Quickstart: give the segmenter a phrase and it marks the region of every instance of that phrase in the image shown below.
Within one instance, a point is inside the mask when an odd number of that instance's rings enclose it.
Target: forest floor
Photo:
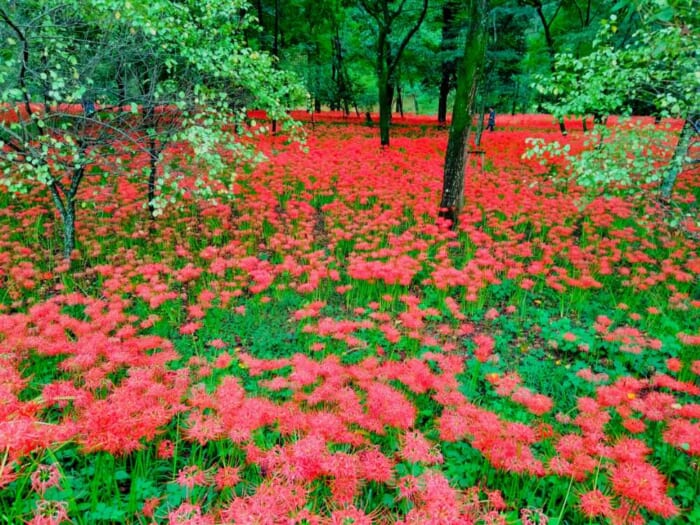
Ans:
[[[376,128],[337,118],[316,119],[303,147],[278,136],[256,139],[269,161],[237,172],[235,199],[214,204],[186,196],[152,224],[144,207],[146,185],[137,175],[116,177],[95,165],[79,195],[76,253],[70,266],[60,259],[60,230],[47,193],[40,187],[19,199],[0,192],[0,521],[11,523],[258,523],[573,524],[700,523],[700,243],[672,221],[650,187],[610,196],[594,195],[522,157],[527,136],[562,139],[549,119],[521,115],[498,118],[496,131],[483,134],[484,163],[467,167],[464,211],[455,230],[438,218],[446,133],[426,119],[409,119],[393,130],[391,148],[379,148]],[[680,176],[673,199],[677,206],[693,207],[700,196],[700,172]],[[582,133],[572,125],[568,138],[574,151],[582,147]],[[137,174],[144,158],[131,163]]]

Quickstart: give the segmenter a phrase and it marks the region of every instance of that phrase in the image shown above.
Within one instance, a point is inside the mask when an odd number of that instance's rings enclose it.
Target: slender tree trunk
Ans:
[[[458,3],[453,0],[449,0],[442,6],[442,24],[440,50],[445,55],[454,50],[457,28],[454,20],[456,12],[458,8]],[[455,72],[455,62],[453,58],[443,57],[441,65],[441,79],[439,89],[438,112],[438,123],[445,126],[447,119],[447,102],[452,78]]]
[[[584,26],[586,26],[590,25],[591,19],[591,0],[588,0],[587,5],[585,22]]]
[[[446,126],[447,116],[447,103],[450,86],[450,75],[445,66],[443,66],[442,76],[439,88],[438,113],[438,123],[442,126]]]
[[[126,91],[126,86],[123,78],[120,74],[117,78],[117,82],[119,97],[118,105],[121,109],[126,103],[127,98]]]
[[[307,65],[309,72],[308,85],[309,91],[312,97],[312,103],[309,110],[312,106],[315,112],[320,112],[321,108],[320,99],[320,47],[317,40],[312,48],[310,45],[307,52]]]
[[[74,196],[67,200],[64,213],[61,216],[63,224],[63,255],[64,259],[69,260],[72,253],[75,247],[75,240],[76,236],[75,231],[75,200]]]
[[[534,5],[534,6],[543,26],[544,34],[550,61],[550,70],[553,75],[556,73],[556,68],[555,61],[556,51],[553,37],[551,31],[552,23],[556,17],[563,3],[564,2],[559,2],[556,12],[548,22],[545,16],[542,3],[538,0]],[[567,131],[563,117],[557,117],[559,128],[562,135],[567,135]]]
[[[560,131],[562,135],[567,135],[568,133],[565,122],[563,117],[559,117],[557,118]]]
[[[402,118],[404,117],[403,100],[401,88],[400,84],[397,84],[396,89],[396,112],[398,112]]]
[[[383,146],[389,146],[390,140],[391,99],[389,80],[387,72],[384,70],[379,73],[378,91],[379,101],[379,115],[380,137],[380,144]]]
[[[116,73],[116,79],[118,98],[118,102],[117,104],[120,108],[126,105],[127,96],[126,85],[126,75],[125,65],[121,59],[118,63],[118,69]]]
[[[63,243],[63,247],[62,254],[64,259],[68,261],[75,247],[75,196],[81,177],[77,179],[74,177],[70,188],[66,189],[60,182],[57,181],[50,183],[49,188],[52,198],[61,218]],[[77,169],[82,171],[82,168]]]
[[[555,63],[554,62],[554,58],[556,53],[555,49],[554,42],[551,32],[551,21],[547,21],[543,11],[543,7],[540,2],[536,7],[536,11],[541,21],[543,28],[548,51],[550,58],[551,64]]]
[[[148,189],[148,206],[150,219],[153,221],[156,217],[155,213],[156,211],[154,203],[155,199],[158,157],[159,155],[155,138],[151,137],[149,140],[149,146],[148,150],[149,156],[149,166]]]
[[[389,146],[389,129],[391,114],[391,90],[396,77],[397,68],[404,50],[423,22],[427,13],[428,5],[428,0],[423,0],[421,8],[417,18],[392,53],[391,44],[388,37],[392,30],[392,25],[397,17],[402,13],[405,4],[404,0],[393,11],[390,0],[381,0],[377,3],[366,0],[359,1],[365,11],[376,20],[378,26],[376,67],[380,116],[380,142],[382,146]]]
[[[338,102],[337,102],[340,97],[340,87],[338,73],[337,46],[337,35],[331,38],[332,55],[331,66],[331,80],[335,86],[332,98],[329,102],[330,111],[335,111],[337,108]]]
[[[670,201],[675,182],[685,163],[692,141],[693,137],[698,131],[692,123],[699,118],[696,114],[687,118],[682,129],[673,157],[668,167],[661,186],[661,199]]]
[[[263,13],[262,0],[256,0],[256,6],[258,22],[261,27],[263,24]]]
[[[278,60],[275,63],[276,67],[279,62],[279,30],[280,8],[280,0],[275,0],[274,28],[274,35],[272,55]],[[272,132],[274,135],[277,131],[277,120],[273,118],[272,123]]]
[[[485,107],[485,98],[482,96],[479,104],[477,121],[476,130],[475,145],[480,147],[484,127]],[[482,93],[484,89],[482,85]]]
[[[466,158],[466,147],[468,143],[471,124],[471,117],[478,84],[482,74],[486,47],[486,40],[488,0],[471,0],[470,7],[469,27],[462,60],[458,64],[456,93],[445,159],[442,199],[440,205],[440,216],[451,221],[453,229],[455,228],[463,205],[463,195]]]
[[[389,146],[390,139],[391,99],[391,91],[389,71],[387,64],[389,57],[388,33],[386,29],[382,28],[378,36],[377,53],[377,61],[376,65],[377,71],[378,91],[380,142],[381,146]]]
[[[388,100],[389,108],[391,108],[394,102],[395,85],[391,78],[390,78],[388,82]],[[389,118],[390,123],[392,118],[392,114],[390,111]]]
[[[279,30],[280,8],[280,0],[275,0],[274,24],[274,28],[273,45],[272,53],[275,58],[279,59]]]
[[[343,109],[346,116],[349,115],[350,105],[355,103],[351,85],[348,73],[344,63],[342,45],[338,27],[336,27],[334,36],[331,41],[332,47],[332,78],[336,87],[334,99],[331,105],[331,109]]]

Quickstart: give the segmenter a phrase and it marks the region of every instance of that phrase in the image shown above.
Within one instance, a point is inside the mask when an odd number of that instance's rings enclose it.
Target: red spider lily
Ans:
[[[77,456],[99,450],[123,457],[138,449],[161,464],[182,460],[190,451],[224,446],[242,450],[240,458],[218,458],[180,473],[183,486],[212,485],[213,508],[197,500],[174,508],[164,500],[149,500],[140,514],[194,522],[243,523],[259,520],[327,522],[332,518],[420,523],[506,523],[502,510],[518,511],[508,494],[492,497],[483,486],[460,492],[445,479],[441,440],[467,442],[483,456],[485,467],[569,484],[583,514],[620,523],[638,522],[643,508],[664,518],[678,512],[664,474],[646,462],[652,429],[680,455],[698,456],[699,407],[688,400],[698,393],[699,360],[673,358],[662,365],[676,344],[691,351],[699,338],[690,326],[676,340],[656,338],[655,325],[680,312],[691,319],[700,306],[690,288],[700,271],[697,241],[683,239],[662,222],[662,208],[643,199],[598,197],[584,205],[582,189],[571,183],[560,186],[538,166],[521,162],[522,139],[537,129],[545,135],[557,133],[549,117],[504,117],[504,126],[518,127],[483,138],[489,170],[468,170],[464,211],[455,232],[436,217],[445,137],[429,129],[422,138],[396,137],[394,149],[379,152],[358,124],[310,133],[308,156],[270,136],[260,140],[271,161],[237,177],[235,200],[212,204],[185,199],[181,210],[171,210],[153,227],[142,219],[143,183],[136,172],[148,159],[131,159],[134,175],[105,186],[98,175],[89,175],[80,195],[78,272],[49,264],[52,216],[45,211],[48,196],[35,189],[24,207],[14,203],[0,210],[0,279],[8,298],[0,309],[0,460],[0,486],[29,475],[29,456],[66,444],[76,444]],[[538,392],[530,377],[498,361],[501,322],[523,322],[518,312],[533,300],[568,301],[571,288],[584,297],[606,293],[613,282],[629,302],[599,313],[595,324],[559,332],[592,368],[573,367],[580,395],[567,409]],[[300,299],[283,312],[284,329],[297,338],[299,353],[264,359],[225,325],[213,335],[208,314],[223,312],[246,324],[258,312],[272,312],[286,295]],[[658,366],[641,378],[605,370],[599,349],[657,356]],[[375,483],[411,501],[402,516],[366,513],[356,506]],[[464,395],[465,377],[472,373],[480,387],[486,379],[501,398],[488,408]],[[55,374],[43,384],[27,372],[30,362],[55,358]],[[431,465],[423,474],[398,477],[400,461]],[[679,182],[679,198],[698,184],[697,173],[683,173]],[[515,292],[493,304],[490,294],[502,286]],[[654,295],[654,305],[636,303],[646,291]],[[597,475],[610,494],[590,489]],[[581,137],[571,128],[572,149],[580,148]],[[645,479],[647,499],[632,484]],[[158,335],[165,325],[178,344]],[[326,501],[311,501],[320,491],[329,496]],[[179,350],[191,343],[195,356]],[[71,279],[85,288],[76,294]],[[262,446],[261,434],[275,440]],[[408,116],[404,124],[423,122]]]

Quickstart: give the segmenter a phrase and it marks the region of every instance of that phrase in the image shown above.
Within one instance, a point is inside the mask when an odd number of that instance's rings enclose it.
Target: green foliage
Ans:
[[[670,156],[670,151],[662,145],[667,144],[668,132],[653,125],[643,125],[638,122],[628,122],[616,128],[597,127],[587,135],[583,151],[577,154],[572,154],[569,144],[562,144],[557,141],[548,142],[540,138],[530,138],[525,141],[530,145],[523,157],[528,159],[535,158],[539,159],[541,164],[552,167],[563,164],[567,179],[572,179],[581,185],[597,191],[626,190],[636,188],[640,184],[658,183],[663,177],[663,172],[655,168],[661,160]]]
[[[284,111],[305,96],[292,76],[276,69],[269,54],[249,49],[244,34],[255,27],[254,19],[246,13],[246,2],[215,0],[200,2],[100,0],[58,2],[25,2],[0,10],[0,36],[4,58],[0,67],[0,98],[4,104],[0,120],[0,183],[14,192],[26,192],[37,183],[48,186],[66,227],[66,243],[70,245],[76,194],[86,168],[98,163],[106,163],[116,142],[126,142],[133,154],[149,157],[149,205],[152,215],[157,215],[181,193],[182,171],[195,176],[194,192],[204,198],[232,194],[235,164],[258,162],[261,158],[254,149],[231,131],[265,131],[265,127],[249,130],[240,127],[248,104],[267,111],[270,117],[290,122]],[[156,178],[155,172],[169,142],[184,145]]]
[[[673,2],[644,0],[637,2],[619,1],[613,11],[632,8],[641,20],[640,26],[628,43],[617,44],[618,18],[614,12],[607,20],[603,20],[591,53],[582,57],[567,53],[558,53],[551,76],[539,76],[535,87],[546,99],[545,108],[560,119],[568,115],[585,116],[591,114],[600,117],[616,113],[627,117],[637,110],[652,111],[659,117],[678,117],[690,120],[697,119],[700,82],[698,71],[697,29],[698,15],[688,2],[681,0]],[[658,169],[659,152],[662,159],[671,157],[664,134],[651,127],[624,126],[614,131],[597,129],[588,136],[588,147],[579,155],[570,155],[567,146],[535,140],[525,157],[538,157],[546,162],[547,157],[563,157],[568,163],[568,171],[580,183],[589,187],[614,183],[626,185],[662,182],[663,198],[670,198],[672,187],[688,153],[691,129],[684,130],[667,173]]]
[[[698,56],[697,45],[697,12],[690,9],[689,2],[654,2],[647,0],[634,3],[642,19],[642,24],[626,44],[617,45],[618,17],[614,14],[602,22],[591,53],[580,57],[570,53],[561,53],[556,56],[556,66],[553,75],[539,76],[535,85],[537,91],[551,100],[544,106],[557,117],[572,115],[582,116],[588,114],[605,115],[614,113],[629,115],[635,108],[652,107],[660,116],[683,117],[697,110],[697,98],[700,87],[700,77],[697,73]],[[618,10],[622,8],[620,1]]]

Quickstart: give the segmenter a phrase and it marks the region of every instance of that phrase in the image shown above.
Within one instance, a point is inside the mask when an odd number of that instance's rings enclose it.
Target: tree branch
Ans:
[[[557,16],[562,7],[564,1],[560,1],[554,13],[550,19],[547,25],[548,30]]]
[[[593,0],[588,0],[587,5],[586,16],[585,25],[586,27],[590,24],[591,20],[591,1]]]
[[[377,9],[375,4],[371,4],[366,0],[360,0],[360,4],[365,11],[371,16],[372,16],[381,26],[382,22],[379,15],[379,10]],[[370,6],[372,5],[375,7],[373,8]]]
[[[0,7],[0,16],[15,33],[21,42],[22,44],[22,60],[19,75],[19,83],[23,94],[25,107],[27,113],[31,118],[32,112],[28,90],[26,84],[26,79],[27,65],[29,61],[29,45],[25,34],[12,20],[4,9]]]
[[[409,32],[406,35],[402,41],[393,59],[389,58],[388,69],[389,77],[391,77],[394,72],[402,54],[413,36],[418,30],[426,16],[428,7],[428,0],[423,0],[423,5],[419,16],[416,22]]]
[[[572,0],[578,14],[579,20],[581,27],[584,27],[584,23],[583,14],[582,10],[577,1],[578,0]],[[590,2],[589,5],[590,7]]]
[[[401,0],[401,2],[398,7],[397,10],[392,13],[390,13],[391,18],[389,23],[393,22],[393,20],[400,16],[405,6],[407,0]]]

